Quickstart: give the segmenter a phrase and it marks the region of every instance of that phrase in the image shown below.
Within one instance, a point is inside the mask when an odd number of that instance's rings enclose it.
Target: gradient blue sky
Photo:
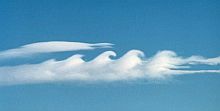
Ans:
[[[160,50],[173,50],[178,54],[183,56],[200,55],[208,57],[215,57],[220,55],[220,1],[216,0],[144,0],[142,1],[130,0],[55,0],[51,1],[47,0],[0,0],[0,51],[35,42],[60,40],[65,41],[73,41],[94,43],[101,42],[107,42],[114,43],[116,48],[112,49],[117,52],[119,56],[131,49],[138,49],[144,51],[147,56],[151,56]],[[220,75],[205,74],[203,75],[194,75],[180,76],[176,77],[172,80],[159,83],[144,82],[138,83],[87,84],[60,83],[6,86],[0,86],[0,111],[68,111],[72,110],[77,111],[151,111],[220,111]],[[14,60],[1,61],[0,65],[13,65],[25,63],[38,63],[52,57],[60,60],[74,54],[73,52],[63,53],[49,54],[32,58],[26,58]],[[91,51],[84,51],[80,52],[88,54],[85,59],[90,59],[107,49]],[[207,68],[205,65],[201,67]]]

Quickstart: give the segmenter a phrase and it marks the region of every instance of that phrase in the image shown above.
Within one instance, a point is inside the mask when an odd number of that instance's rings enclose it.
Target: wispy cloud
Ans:
[[[30,64],[15,66],[0,67],[0,84],[12,84],[35,83],[49,82],[60,81],[70,81],[93,82],[102,81],[106,82],[121,81],[135,80],[144,79],[164,79],[171,76],[176,75],[185,74],[208,73],[220,73],[220,69],[212,70],[201,70],[197,69],[193,70],[192,66],[204,64],[205,65],[220,65],[220,57],[212,58],[207,58],[200,56],[182,57],[177,55],[175,52],[166,50],[160,51],[152,57],[146,58],[143,52],[138,50],[131,50],[121,57],[117,59],[111,59],[111,56],[116,56],[116,53],[112,51],[107,51],[101,54],[92,60],[88,61],[83,60],[83,55],[76,54],[64,60],[58,61],[53,59],[45,61],[41,63],[37,64]]]
[[[110,47],[114,44],[106,43],[99,43],[93,44],[87,43],[75,42],[57,41],[53,41],[49,42],[41,42],[25,45],[18,48],[6,50],[7,51],[1,51],[0,54],[0,59],[10,58],[15,57],[23,57],[35,54],[47,53],[58,52],[70,51],[85,50],[90,50],[98,48],[112,48]]]

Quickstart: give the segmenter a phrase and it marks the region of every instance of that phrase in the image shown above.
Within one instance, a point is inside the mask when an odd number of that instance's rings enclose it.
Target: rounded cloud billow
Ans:
[[[212,70],[192,70],[191,67],[193,65],[199,65],[203,64],[208,65],[220,65],[220,57],[212,58],[207,58],[200,56],[182,57],[177,55],[175,52],[166,50],[160,51],[155,55],[151,57],[145,57],[143,52],[139,50],[130,50],[125,54],[121,57],[117,59],[111,59],[111,56],[116,56],[116,52],[110,51],[106,51],[99,55],[91,61],[86,61],[81,58],[85,55],[76,54],[64,60],[58,61],[53,59],[45,61],[41,63],[37,64],[29,64],[14,66],[4,66],[0,67],[0,84],[12,84],[35,83],[47,82],[62,81],[75,81],[92,82],[99,81],[108,82],[128,80],[151,79],[165,79],[170,76],[175,75],[186,74],[203,73],[207,72],[214,73],[220,73],[220,69]],[[89,44],[85,43],[67,42],[57,42],[50,42],[36,43],[28,45],[23,46],[19,48],[7,50],[7,51],[0,52],[0,58],[7,55],[14,53],[19,53],[18,57],[19,56],[27,55],[31,54],[44,53],[59,52],[79,50],[86,50],[98,48],[110,48],[112,44],[108,43]]]

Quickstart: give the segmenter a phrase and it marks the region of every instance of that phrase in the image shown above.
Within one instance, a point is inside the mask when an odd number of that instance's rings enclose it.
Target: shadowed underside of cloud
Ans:
[[[45,61],[41,63],[37,64],[30,64],[15,66],[0,67],[0,84],[12,84],[35,83],[49,82],[60,81],[70,81],[93,82],[97,82],[95,81],[104,82],[123,81],[145,79],[149,80],[154,79],[165,79],[168,77],[175,75],[187,74],[206,73],[220,73],[220,69],[212,70],[193,70],[192,66],[200,65],[202,64],[211,66],[220,64],[220,57],[212,58],[207,58],[200,56],[193,56],[185,58],[177,55],[175,52],[166,50],[158,52],[157,54],[152,57],[148,58],[145,57],[143,52],[138,50],[131,50],[121,57],[117,59],[112,59],[110,58],[116,56],[116,53],[112,51],[106,51],[90,61],[83,61],[83,55],[76,54],[64,60],[58,61],[53,59]]]
[[[98,48],[111,48],[113,44],[107,43],[98,43],[94,44],[86,43],[76,42],[58,41],[53,41],[49,42],[41,42],[25,45],[18,48],[6,50],[7,51],[1,51],[0,54],[0,59],[14,58],[17,57],[24,57],[29,56],[35,54],[49,53],[56,52],[72,51],[83,50],[92,50]]]

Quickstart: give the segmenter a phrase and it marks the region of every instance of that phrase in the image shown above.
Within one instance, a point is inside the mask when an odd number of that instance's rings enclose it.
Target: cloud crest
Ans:
[[[159,52],[152,57],[146,58],[143,52],[139,50],[130,50],[125,54],[121,57],[117,59],[113,59],[110,57],[115,57],[116,53],[112,51],[106,51],[99,55],[91,61],[87,61],[83,60],[83,55],[77,54],[64,60],[58,61],[53,59],[45,61],[39,64],[30,64],[15,66],[0,67],[0,84],[12,84],[35,83],[47,82],[62,81],[78,81],[89,82],[102,81],[106,82],[135,80],[142,79],[163,79],[175,75],[186,74],[207,73],[220,73],[220,69],[212,70],[197,70],[199,69],[192,70],[191,66],[199,65],[203,64],[212,66],[213,65],[220,65],[220,57],[212,58],[207,58],[200,56],[182,57],[177,55],[175,52],[166,50]]]
[[[48,42],[41,42],[29,44],[19,47],[20,48],[10,49],[5,51],[1,51],[0,54],[0,59],[12,58],[19,57],[29,56],[35,54],[49,53],[58,52],[70,51],[85,50],[92,50],[98,48],[111,48],[113,44],[109,43],[98,43],[94,44],[86,43],[76,42],[58,41],[52,41]]]

